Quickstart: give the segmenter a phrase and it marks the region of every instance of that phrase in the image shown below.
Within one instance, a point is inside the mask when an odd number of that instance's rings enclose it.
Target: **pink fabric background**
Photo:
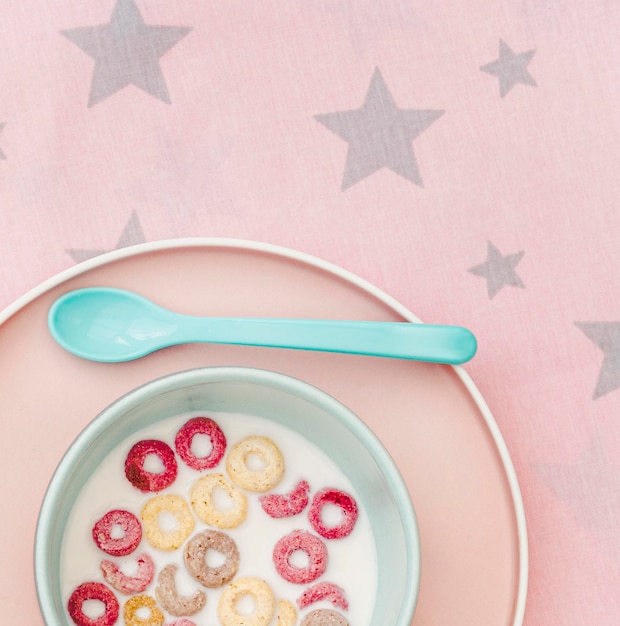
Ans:
[[[493,411],[511,452],[523,494],[530,540],[530,578],[526,626],[619,624],[620,514],[618,386],[613,376],[620,358],[620,339],[603,332],[600,322],[619,322],[617,267],[620,233],[618,204],[620,148],[620,5],[614,1],[472,0],[413,2],[405,0],[219,2],[135,0],[145,24],[192,28],[158,60],[172,103],[130,85],[88,107],[95,61],[60,32],[109,22],[116,1],[3,0],[0,31],[0,185],[0,308],[43,280],[91,255],[139,242],[190,236],[240,237],[284,245],[327,259],[377,284],[427,322],[465,324],[479,336],[479,352],[467,368]],[[314,116],[361,108],[377,67],[398,108],[446,112],[411,142],[424,187],[384,167],[342,191],[348,144]],[[479,69],[497,59],[501,39],[516,54],[535,50],[525,69],[535,84],[516,82],[502,98],[497,77]],[[491,298],[486,277],[469,270],[486,262],[489,241],[505,259],[515,254],[512,270]],[[594,323],[590,336],[575,323]]]

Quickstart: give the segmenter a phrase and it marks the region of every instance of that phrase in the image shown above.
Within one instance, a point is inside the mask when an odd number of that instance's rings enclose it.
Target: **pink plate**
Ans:
[[[204,365],[244,365],[274,370],[303,379],[333,395],[361,417],[381,439],[401,469],[410,490],[419,521],[422,551],[422,581],[414,626],[493,626],[522,624],[527,582],[527,542],[521,497],[512,464],[496,424],[479,393],[462,368],[358,356],[247,347],[192,345],[170,348],[138,361],[122,364],[100,364],[82,360],[59,349],[47,332],[46,313],[55,298],[73,288],[103,285],[134,290],[171,309],[190,314],[229,316],[305,317],[420,321],[382,291],[352,274],[316,258],[270,245],[230,239],[183,239],[144,244],[109,253],[70,269],[31,291],[0,315],[0,406],[3,452],[0,456],[0,500],[3,504],[0,583],[4,616],[20,616],[20,623],[43,624],[37,605],[32,568],[32,544],[38,510],[48,482],[60,458],[80,430],[106,406],[131,389],[164,374]]]

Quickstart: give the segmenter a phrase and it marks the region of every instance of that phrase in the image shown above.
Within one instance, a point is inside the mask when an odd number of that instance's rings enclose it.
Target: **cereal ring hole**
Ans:
[[[298,549],[291,553],[288,559],[288,561],[291,566],[302,570],[308,568],[310,565],[310,558],[307,552],[301,549]]]
[[[205,557],[205,561],[208,567],[214,568],[218,568],[222,566],[226,562],[227,556],[221,552],[212,548],[209,548],[206,553]]]
[[[248,617],[254,614],[257,609],[257,605],[255,597],[250,593],[246,593],[238,597],[234,605],[234,610],[237,614],[241,616]]]
[[[327,501],[322,507],[320,515],[323,524],[328,528],[336,528],[343,524],[345,520],[345,514],[341,506]]]
[[[179,524],[178,519],[172,512],[164,510],[160,512],[157,518],[157,524],[162,531],[167,532],[173,532],[178,529]]]
[[[87,617],[92,620],[96,620],[102,617],[105,613],[105,603],[97,599],[87,599],[82,602],[81,609],[82,613]]]
[[[190,449],[193,455],[199,459],[203,459],[209,456],[213,451],[213,446],[211,438],[209,435],[201,433],[195,433],[192,438]]]
[[[116,523],[111,526],[109,535],[111,539],[119,540],[124,538],[126,534],[125,530],[120,524]]]
[[[249,471],[256,472],[260,472],[266,469],[267,465],[264,458],[259,454],[255,452],[250,452],[244,456],[244,463],[246,467]]]
[[[218,510],[223,512],[232,511],[234,507],[234,500],[226,490],[220,486],[215,486],[211,494],[212,503],[214,507]]]
[[[158,454],[154,453],[148,453],[144,459],[143,466],[143,470],[149,473],[154,474],[163,474],[165,470],[165,466],[163,460]]]

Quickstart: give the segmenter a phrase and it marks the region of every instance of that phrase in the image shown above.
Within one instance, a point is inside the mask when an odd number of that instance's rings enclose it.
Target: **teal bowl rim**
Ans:
[[[314,404],[340,421],[362,442],[379,464],[393,493],[397,508],[405,526],[410,529],[406,546],[406,566],[407,578],[405,589],[409,590],[408,596],[404,597],[398,623],[391,626],[409,626],[415,613],[419,595],[421,572],[421,552],[419,526],[410,494],[401,473],[392,457],[374,432],[354,413],[336,398],[310,383],[286,374],[259,368],[240,366],[213,366],[194,368],[172,373],[152,380],[132,389],[111,403],[86,425],[70,445],[61,459],[46,489],[37,520],[34,545],[34,571],[37,596],[42,616],[49,626],[57,626],[48,620],[53,619],[56,606],[51,586],[45,573],[49,571],[50,565],[46,533],[58,499],[72,468],[83,453],[120,415],[151,397],[186,385],[210,382],[226,382],[233,381],[260,384],[293,394]]]

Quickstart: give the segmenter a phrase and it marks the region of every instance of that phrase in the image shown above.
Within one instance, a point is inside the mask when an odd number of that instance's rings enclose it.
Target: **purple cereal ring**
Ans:
[[[142,492],[159,492],[172,484],[176,478],[178,470],[177,462],[173,451],[165,442],[158,440],[142,440],[133,445],[127,456],[125,463],[125,474],[130,483]],[[146,457],[151,454],[158,456],[164,465],[164,470],[159,473],[149,472],[144,469],[144,464]]]
[[[218,465],[224,454],[226,449],[226,438],[220,427],[213,419],[206,417],[194,417],[185,423],[179,430],[175,438],[175,447],[177,452],[183,461],[190,467],[197,470],[211,469]],[[209,437],[211,444],[211,451],[207,456],[201,457],[196,456],[191,449],[193,439],[198,433]]]
[[[135,576],[129,576],[122,572],[116,564],[108,560],[103,560],[100,565],[101,570],[104,578],[112,587],[124,594],[129,595],[144,592],[153,580],[155,571],[155,567],[152,558],[146,553],[137,558],[138,571]]]
[[[316,493],[312,501],[309,513],[309,520],[311,525],[318,534],[327,539],[337,539],[345,537],[350,534],[354,526],[358,516],[358,508],[355,499],[349,494],[343,491],[331,488],[326,488]],[[325,525],[322,518],[322,509],[327,504],[333,504],[341,508],[344,517],[341,523],[332,527]]]
[[[328,554],[326,546],[321,539],[304,530],[295,530],[279,540],[276,544],[273,551],[273,561],[277,571],[284,579],[292,583],[303,584],[314,581],[323,574],[327,566]],[[304,551],[308,557],[308,565],[302,568],[292,565],[289,560],[295,551]]]
[[[319,609],[313,611],[306,615],[302,621],[300,626],[349,626],[348,620],[341,614],[335,611],[328,609]]]
[[[301,596],[297,600],[298,607],[302,609],[313,603],[324,600],[328,600],[334,605],[344,610],[348,610],[348,602],[345,596],[344,590],[335,584],[328,582],[319,582],[305,590]]]
[[[276,518],[290,517],[301,513],[308,503],[309,482],[302,480],[287,494],[270,494],[264,495],[259,498],[262,508],[270,517]]]
[[[119,603],[112,591],[102,583],[96,582],[86,582],[77,587],[70,596],[67,607],[69,614],[74,622],[78,626],[111,626],[116,623],[120,611]],[[83,603],[88,600],[98,600],[104,604],[104,614],[96,618],[91,618],[84,614],[82,607]]]
[[[128,511],[116,509],[108,512],[94,524],[92,531],[92,537],[97,546],[103,551],[112,556],[125,556],[132,553],[136,549],[140,542],[142,537],[142,529],[141,524],[137,517]],[[113,537],[112,532],[115,527],[121,528],[123,535],[120,537]]]

